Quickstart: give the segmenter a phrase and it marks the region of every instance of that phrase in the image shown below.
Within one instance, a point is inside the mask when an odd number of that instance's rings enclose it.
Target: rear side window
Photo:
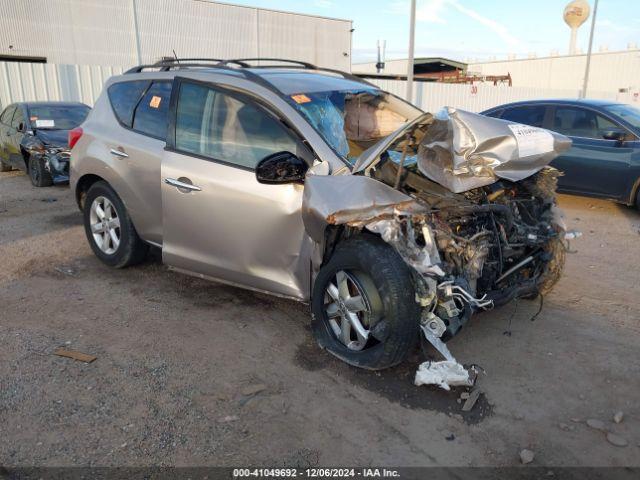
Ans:
[[[504,111],[503,109],[500,109],[486,114],[486,116],[492,117],[495,118],[501,118]]]
[[[141,133],[160,139],[166,139],[168,110],[172,86],[172,82],[154,82],[144,96],[135,110],[133,120],[133,129]]]
[[[131,128],[133,120],[133,113],[142,96],[150,84],[150,81],[142,80],[144,81],[135,81],[116,83],[112,85],[108,88],[108,95],[113,109],[118,120],[124,125]]]
[[[180,88],[176,117],[176,149],[200,155],[249,169],[254,169],[261,160],[271,154],[283,151],[296,152],[297,142],[280,122],[258,106],[247,103],[227,94],[205,86],[183,83]]]
[[[9,106],[4,110],[0,116],[0,120],[3,124],[10,125],[13,114],[15,107],[13,106]]]
[[[500,118],[506,120],[536,127],[542,127],[546,110],[546,106],[534,105],[529,106],[525,106],[506,109]]]

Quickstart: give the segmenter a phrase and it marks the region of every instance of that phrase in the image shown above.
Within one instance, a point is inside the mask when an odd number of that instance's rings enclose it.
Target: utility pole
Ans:
[[[413,103],[413,90],[414,68],[415,31],[416,0],[411,0],[410,27],[409,50],[407,64],[407,77],[406,100],[411,103]]]
[[[133,17],[134,29],[136,45],[137,60],[139,65],[142,65],[141,47],[140,40],[138,20],[137,11],[136,0],[132,0]]]
[[[583,87],[581,93],[581,98],[586,98],[586,94],[588,85],[590,66],[591,60],[593,39],[596,20],[598,4],[598,0],[595,0],[594,6],[594,10],[592,20],[587,54],[585,71]]]

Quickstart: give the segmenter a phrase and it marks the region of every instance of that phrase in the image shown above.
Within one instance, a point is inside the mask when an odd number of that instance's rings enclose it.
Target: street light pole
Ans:
[[[408,102],[413,103],[413,89],[414,67],[414,58],[415,36],[415,28],[416,6],[416,0],[411,0],[410,27],[409,48],[407,64],[407,76],[406,99]]]
[[[594,32],[598,5],[598,0],[595,0],[592,20],[587,55],[586,64],[583,87],[581,93],[581,98],[586,98],[586,94],[588,85],[590,66],[591,60],[592,48]]]

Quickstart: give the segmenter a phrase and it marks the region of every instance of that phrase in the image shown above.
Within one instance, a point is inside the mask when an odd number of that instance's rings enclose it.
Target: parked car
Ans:
[[[588,100],[540,100],[512,103],[492,108],[482,113],[492,117],[556,131],[572,139],[573,145],[571,149],[554,160],[551,164],[565,174],[559,178],[558,187],[559,192],[604,198],[640,208],[640,110],[633,106],[610,101]]]
[[[55,183],[63,183],[69,181],[69,161],[68,132],[82,123],[91,109],[83,103],[59,102],[23,102],[9,105],[0,115],[0,171],[7,171],[13,168],[23,170],[28,173],[33,185],[39,187],[49,186]]]
[[[180,272],[311,303],[313,333],[321,346],[352,365],[376,370],[402,362],[423,331],[438,348],[460,330],[474,311],[488,309],[518,297],[534,297],[549,290],[560,274],[564,260],[563,229],[554,204],[556,170],[544,166],[570,143],[566,137],[535,129],[535,138],[544,138],[545,150],[534,145],[528,158],[517,158],[514,149],[518,140],[502,121],[451,109],[436,117],[352,75],[299,62],[238,60],[198,62],[183,59],[138,67],[109,80],[84,124],[71,132],[71,188],[83,213],[86,235],[93,252],[104,263],[118,269],[144,260],[149,244],[161,248],[163,262]],[[483,144],[449,145],[451,130],[457,142],[472,140],[461,132],[478,132]],[[462,146],[473,163],[451,155]],[[445,165],[452,160],[458,165],[453,170]]]

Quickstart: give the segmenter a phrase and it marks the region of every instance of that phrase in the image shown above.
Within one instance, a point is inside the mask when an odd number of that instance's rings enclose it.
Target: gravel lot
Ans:
[[[585,236],[572,243],[578,252],[569,256],[565,274],[533,323],[539,303],[526,301],[477,316],[449,346],[459,361],[481,365],[486,371],[477,384],[483,393],[472,412],[461,412],[460,392],[411,385],[415,368],[424,358],[419,351],[401,367],[375,374],[350,368],[317,348],[310,335],[308,306],[176,274],[160,264],[158,252],[143,266],[113,271],[96,260],[88,247],[77,208],[67,187],[33,188],[23,173],[0,173],[0,466],[280,465],[295,466],[336,465],[518,465],[522,448],[534,451],[533,465],[640,466],[640,300],[640,214],[628,208],[603,201],[561,196],[569,227],[581,230]],[[59,345],[95,355],[98,360],[87,364],[52,355]],[[586,425],[586,419],[602,419],[605,428],[628,441],[626,448],[612,445],[603,432]],[[616,411],[625,413],[621,424],[611,421]]]

